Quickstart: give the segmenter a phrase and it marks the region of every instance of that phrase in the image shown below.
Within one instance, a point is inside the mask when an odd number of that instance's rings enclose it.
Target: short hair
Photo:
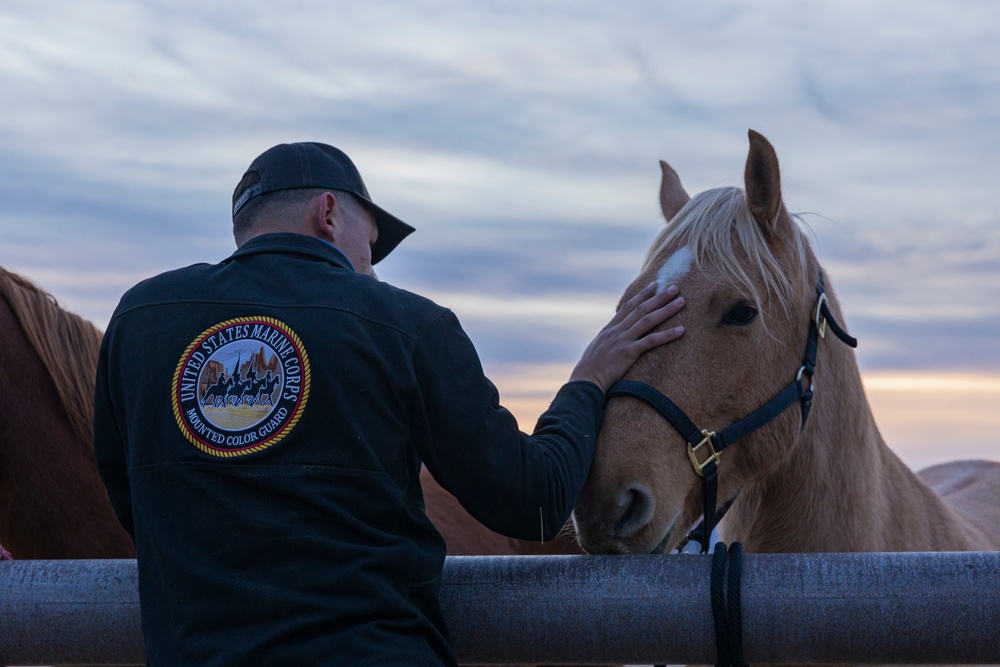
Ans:
[[[351,192],[343,190],[335,190],[327,188],[328,189],[321,189],[316,191],[320,192],[329,191],[334,193],[337,199],[338,205],[347,210],[352,212],[356,212],[364,210],[369,210],[362,200]]]
[[[350,192],[323,188],[299,188],[272,192],[253,197],[246,202],[233,218],[233,234],[237,239],[249,235],[258,221],[265,217],[277,217],[283,215],[295,215],[298,209],[323,192],[334,192],[340,206],[350,210],[355,210],[363,207],[362,203]],[[250,171],[246,174],[233,192],[233,205],[242,193],[260,181],[258,173]]]

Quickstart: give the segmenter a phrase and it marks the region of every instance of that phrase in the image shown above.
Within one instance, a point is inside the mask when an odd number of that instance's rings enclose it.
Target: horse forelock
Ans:
[[[796,297],[807,283],[808,249],[806,237],[799,226],[801,221],[795,216],[790,216],[791,238],[785,239],[780,253],[770,246],[748,207],[744,190],[734,187],[723,187],[702,192],[691,199],[668,223],[651,245],[643,265],[642,274],[656,270],[666,259],[665,250],[685,245],[689,247],[698,268],[709,262],[728,284],[745,294],[761,307],[771,301],[787,315]]]
[[[63,310],[53,296],[23,277],[0,267],[0,295],[8,302],[24,333],[50,375],[73,430],[77,436],[88,444],[93,445],[93,396],[97,364],[102,334],[92,323],[73,313]]]

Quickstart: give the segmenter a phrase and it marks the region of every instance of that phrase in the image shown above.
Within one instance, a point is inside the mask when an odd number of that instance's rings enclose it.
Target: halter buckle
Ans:
[[[818,333],[821,339],[825,337],[826,319],[822,314],[823,305],[828,302],[828,298],[824,291],[820,295],[818,299],[814,316],[814,321],[816,325]]]
[[[713,445],[713,440],[717,433],[706,430],[702,430],[703,438],[697,445],[688,444],[688,453],[694,469],[698,476],[704,477],[704,468],[713,463],[718,463],[719,459],[719,454],[715,449]],[[697,451],[706,445],[708,448],[708,456],[703,462],[698,460]]]

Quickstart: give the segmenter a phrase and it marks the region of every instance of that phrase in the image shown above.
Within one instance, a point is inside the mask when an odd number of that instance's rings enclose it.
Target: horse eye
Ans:
[[[750,305],[741,303],[736,306],[726,313],[722,319],[722,324],[726,325],[741,326],[745,326],[753,322],[757,315],[757,310]]]

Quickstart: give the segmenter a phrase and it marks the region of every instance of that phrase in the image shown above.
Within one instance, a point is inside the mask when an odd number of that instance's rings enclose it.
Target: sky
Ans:
[[[362,3],[307,1],[12,1],[0,5],[0,263],[36,281],[68,308],[105,327],[122,292],[141,279],[178,266],[219,261],[233,250],[229,212],[232,189],[254,157],[277,142],[322,141],[343,148],[359,166],[374,200],[419,229],[378,267],[379,278],[427,296],[457,312],[506,403],[528,431],[589,340],[609,318],[663,222],[658,207],[659,159],[673,165],[690,193],[742,182],[749,127],[769,137],[780,159],[786,206],[804,216],[814,247],[841,302],[877,421],[890,446],[913,468],[956,458],[1000,458],[1000,214],[996,206],[1000,151],[1000,5],[988,1],[744,2],[462,2],[415,0]]]

